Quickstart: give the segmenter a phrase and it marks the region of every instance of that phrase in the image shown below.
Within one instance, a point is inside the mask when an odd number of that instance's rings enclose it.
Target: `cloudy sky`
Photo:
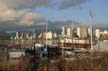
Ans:
[[[95,24],[108,24],[108,0],[0,0],[0,30],[7,29],[8,29],[8,30],[13,28],[15,29],[19,27],[23,27],[36,26],[45,24],[47,20],[54,21],[64,21],[73,20],[78,22],[82,24],[88,24],[89,20],[89,13],[90,9],[92,10],[93,14],[93,20]]]

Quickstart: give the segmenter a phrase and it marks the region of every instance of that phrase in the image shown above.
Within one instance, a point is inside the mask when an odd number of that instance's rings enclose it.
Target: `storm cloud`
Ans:
[[[64,0],[60,3],[59,8],[60,9],[64,9],[72,7],[75,7],[80,5],[88,1],[89,0]]]
[[[79,5],[84,3],[88,1],[89,0],[55,0],[57,2],[54,2],[54,0],[4,0],[0,0],[0,2],[6,4],[8,7],[17,9],[26,8],[40,7],[46,7],[44,8],[48,7],[46,8],[51,8],[55,7],[59,9],[64,9],[72,7],[79,6]]]
[[[0,0],[0,2],[6,4],[8,7],[18,9],[16,8],[21,8],[19,9],[24,8],[30,8],[39,6],[42,7],[46,7],[50,6],[49,0]]]

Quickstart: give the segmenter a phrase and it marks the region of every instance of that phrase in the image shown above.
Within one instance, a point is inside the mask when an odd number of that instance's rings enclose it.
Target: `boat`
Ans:
[[[25,56],[25,50],[17,49],[12,49],[10,50],[9,51],[9,58],[13,58],[11,59],[17,58],[21,58],[19,57]]]
[[[37,60],[44,61],[42,60],[47,60],[47,56],[48,52],[43,49],[36,49],[38,50],[34,49],[26,49],[26,53],[25,51],[27,57],[33,58]]]
[[[64,39],[66,40],[62,39],[64,40],[60,40],[59,44],[58,42],[59,46],[60,47],[73,48],[73,49],[80,48],[87,48],[85,49],[90,48],[91,48],[91,45],[90,40],[86,39],[73,39],[75,40],[71,39]],[[95,41],[94,44],[95,46]]]

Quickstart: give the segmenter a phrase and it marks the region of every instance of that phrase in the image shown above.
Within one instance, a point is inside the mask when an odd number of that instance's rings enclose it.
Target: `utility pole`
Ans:
[[[91,42],[91,50],[95,49],[93,47],[93,28],[92,15],[92,11],[90,9],[90,30]]]
[[[32,34],[32,44],[36,43],[35,42],[35,37],[36,37],[35,33],[35,29],[33,27]]]
[[[48,24],[47,22],[45,27],[46,29],[45,40],[45,46],[47,50],[47,34],[48,28]]]
[[[64,59],[64,43],[62,41],[62,59]]]
[[[46,31],[45,38],[45,47],[48,53],[47,41],[47,37],[48,25],[48,19],[45,25],[45,33]],[[49,71],[49,58],[46,60],[48,61],[47,68],[46,70]],[[47,57],[48,57],[48,56],[47,55]]]
[[[74,30],[74,23],[72,21],[71,28],[72,26],[72,31]],[[74,43],[73,40],[74,40],[73,33],[73,32],[72,33],[72,37],[71,35],[72,39],[72,44]],[[75,48],[75,45],[72,45],[72,49],[73,48]]]

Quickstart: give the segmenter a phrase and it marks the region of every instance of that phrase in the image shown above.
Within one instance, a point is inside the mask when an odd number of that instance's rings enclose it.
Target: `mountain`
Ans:
[[[32,32],[34,28],[37,35],[38,34],[41,32],[45,32],[45,24],[43,25],[37,25],[39,26],[35,25],[26,27],[19,27],[12,29],[11,27],[11,30],[7,29],[9,30],[4,29],[6,30],[1,30],[0,33],[0,35],[5,35],[9,34],[7,35],[15,34],[16,30],[18,32]],[[60,34],[61,30],[61,27],[64,26],[72,26],[72,22],[74,27],[77,26],[82,26],[82,24],[79,23],[75,21],[71,21],[69,20],[67,21],[48,21],[48,31],[56,32],[56,33]],[[94,29],[98,28],[102,30],[108,29],[106,25],[108,24],[95,24],[94,27]],[[83,25],[84,26],[89,26],[87,25]]]

